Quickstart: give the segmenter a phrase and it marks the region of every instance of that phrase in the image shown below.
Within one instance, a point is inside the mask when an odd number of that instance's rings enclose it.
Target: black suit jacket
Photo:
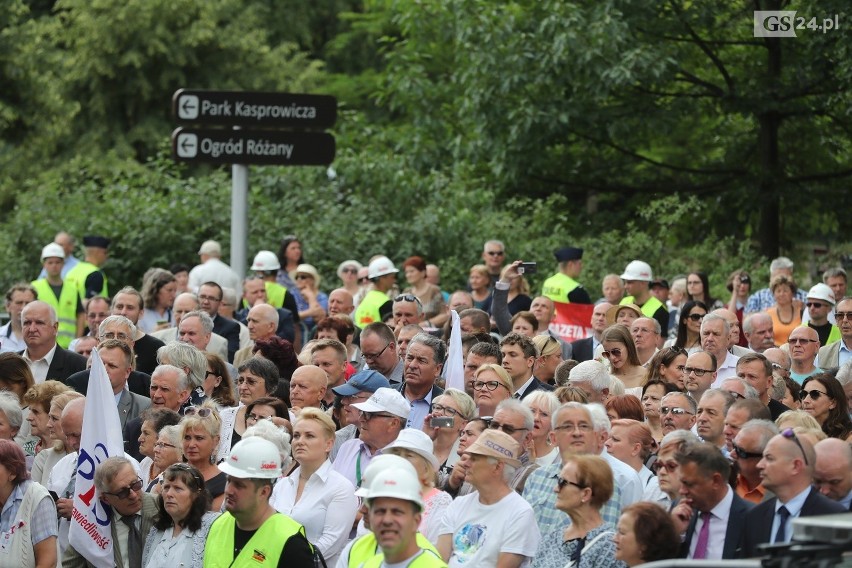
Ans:
[[[46,376],[46,380],[56,380],[65,383],[68,377],[79,371],[86,369],[87,359],[81,355],[69,350],[64,349],[60,346],[56,344],[56,349]],[[22,351],[17,353],[23,356],[25,351]]]
[[[554,387],[537,379],[538,378],[533,377],[533,380],[521,396],[520,399],[522,400],[526,397],[531,393],[537,390],[553,391]]]
[[[578,340],[571,343],[573,350],[573,359],[579,362],[589,361],[593,359],[593,338],[591,337]]]
[[[759,545],[771,542],[773,537],[771,533],[775,512],[777,496],[759,504],[746,514],[744,531],[743,558],[751,558],[760,556],[758,549]],[[816,490],[811,488],[800,513],[799,517],[842,513],[847,512],[845,508],[837,502],[833,501],[822,495]]]
[[[128,390],[131,392],[146,398],[150,396],[150,375],[137,371],[131,371],[130,375],[127,382]],[[87,391],[90,374],[90,370],[86,369],[71,376],[64,383],[85,396]]]
[[[734,492],[730,510],[723,548],[722,559],[734,559],[742,557],[743,533],[746,513],[755,506],[741,498]],[[686,537],[681,546],[679,558],[687,558],[690,548],[692,539],[696,531],[696,526],[700,515],[696,512],[692,518],[686,532]]]
[[[214,323],[213,332],[218,334],[225,338],[228,342],[228,362],[232,363],[236,352],[239,348],[240,340],[240,326],[236,321],[224,318],[217,314],[213,321]]]

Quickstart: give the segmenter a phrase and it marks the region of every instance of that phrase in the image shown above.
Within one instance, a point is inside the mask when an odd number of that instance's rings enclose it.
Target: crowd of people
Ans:
[[[86,399],[96,350],[114,398],[126,452],[101,461],[93,473],[98,497],[109,508],[115,565],[133,568],[240,566],[421,567],[461,566],[542,567],[632,566],[668,558],[729,559],[761,557],[763,545],[791,542],[793,518],[852,511],[852,305],[843,268],[831,268],[807,292],[797,288],[789,258],[774,259],[768,288],[753,290],[751,277],[741,269],[728,277],[729,300],[712,298],[708,274],[697,270],[667,284],[641,259],[604,278],[597,303],[581,283],[583,250],[569,246],[554,252],[556,270],[535,296],[525,278],[533,264],[507,261],[503,242],[485,242],[480,263],[471,267],[468,289],[444,292],[437,267],[414,255],[401,264],[408,288],[397,281],[400,271],[388,256],[340,262],[338,287],[325,292],[317,268],[305,262],[298,237],[284,236],[279,251],[259,250],[245,279],[222,261],[218,242],[202,243],[197,266],[151,267],[139,285],[109,292],[107,237],[87,236],[81,261],[71,235],[61,233],[41,251],[44,272],[30,283],[15,284],[5,295],[10,322],[0,329],[0,527],[3,548],[24,566],[90,566],[90,561],[69,540],[85,414],[104,411]],[[550,326],[560,305],[588,305],[588,336],[568,342]]]

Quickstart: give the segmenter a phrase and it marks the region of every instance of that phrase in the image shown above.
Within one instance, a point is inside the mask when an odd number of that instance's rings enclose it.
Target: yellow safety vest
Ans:
[[[359,328],[363,328],[368,324],[382,321],[380,313],[380,309],[389,299],[385,293],[376,290],[372,290],[361,300],[355,313],[355,323]]]
[[[412,561],[408,564],[408,568],[447,568],[448,566],[439,555],[427,549],[421,549],[421,553]],[[361,564],[361,568],[381,568],[383,561],[383,554],[372,558]]]
[[[358,568],[373,560],[379,561],[375,566],[379,566],[384,558],[382,550],[378,547],[376,538],[373,532],[369,532],[356,540],[350,549],[347,564],[349,568]],[[446,566],[436,548],[425,536],[418,532],[416,536],[416,540],[419,547],[434,554],[434,558],[441,562],[441,564],[423,564],[422,566]],[[411,566],[421,566],[421,564],[416,563]]]
[[[568,294],[581,285],[578,282],[561,272],[550,277],[543,283],[542,294],[555,302],[569,303]]]
[[[653,296],[650,297],[640,309],[644,316],[652,319],[657,310],[664,306],[660,300]],[[633,296],[629,296],[622,299],[619,305],[623,305],[631,303],[635,304],[635,300]]]
[[[76,324],[77,316],[78,293],[75,285],[66,279],[63,284],[58,300],[45,277],[31,282],[38,295],[38,299],[51,305],[56,311],[59,325],[56,341],[62,347],[67,349],[70,343],[76,336],[77,328]]]
[[[78,291],[80,297],[83,302],[86,298],[86,292],[85,283],[88,276],[93,273],[100,270],[98,267],[91,263],[85,261],[81,261],[72,269],[66,274],[65,279],[75,285]],[[103,287],[99,294],[104,297],[108,297],[108,289],[106,276],[104,273],[103,278],[104,280]]]
[[[269,281],[265,281],[265,286],[267,298],[267,303],[277,308],[283,308],[283,304],[287,293],[287,288],[275,282]]]
[[[244,568],[253,566],[273,568],[277,566],[287,540],[298,533],[305,535],[304,527],[291,518],[279,513],[274,514],[266,520],[245,545],[238,556],[234,559],[234,536],[236,521],[230,513],[224,512],[211,526],[206,542],[203,568]]]
[[[839,341],[841,338],[841,333],[837,325],[832,325],[828,338],[826,342],[826,345]]]

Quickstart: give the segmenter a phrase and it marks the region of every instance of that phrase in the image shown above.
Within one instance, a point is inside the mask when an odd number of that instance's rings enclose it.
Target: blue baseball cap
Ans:
[[[373,393],[380,388],[390,388],[389,381],[381,374],[374,370],[366,369],[355,374],[344,384],[332,389],[335,394],[342,396],[352,396],[360,392],[366,391]]]

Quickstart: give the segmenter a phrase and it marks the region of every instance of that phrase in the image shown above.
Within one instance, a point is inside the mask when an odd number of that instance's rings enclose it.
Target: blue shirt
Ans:
[[[775,543],[775,536],[778,530],[780,523],[780,519],[778,515],[778,511],[782,505],[788,510],[789,516],[785,525],[785,535],[784,542],[790,542],[793,531],[793,519],[799,517],[805,501],[811,490],[815,490],[809,485],[807,488],[788,501],[787,503],[782,503],[780,499],[776,499],[775,514],[770,534],[770,542]]]

